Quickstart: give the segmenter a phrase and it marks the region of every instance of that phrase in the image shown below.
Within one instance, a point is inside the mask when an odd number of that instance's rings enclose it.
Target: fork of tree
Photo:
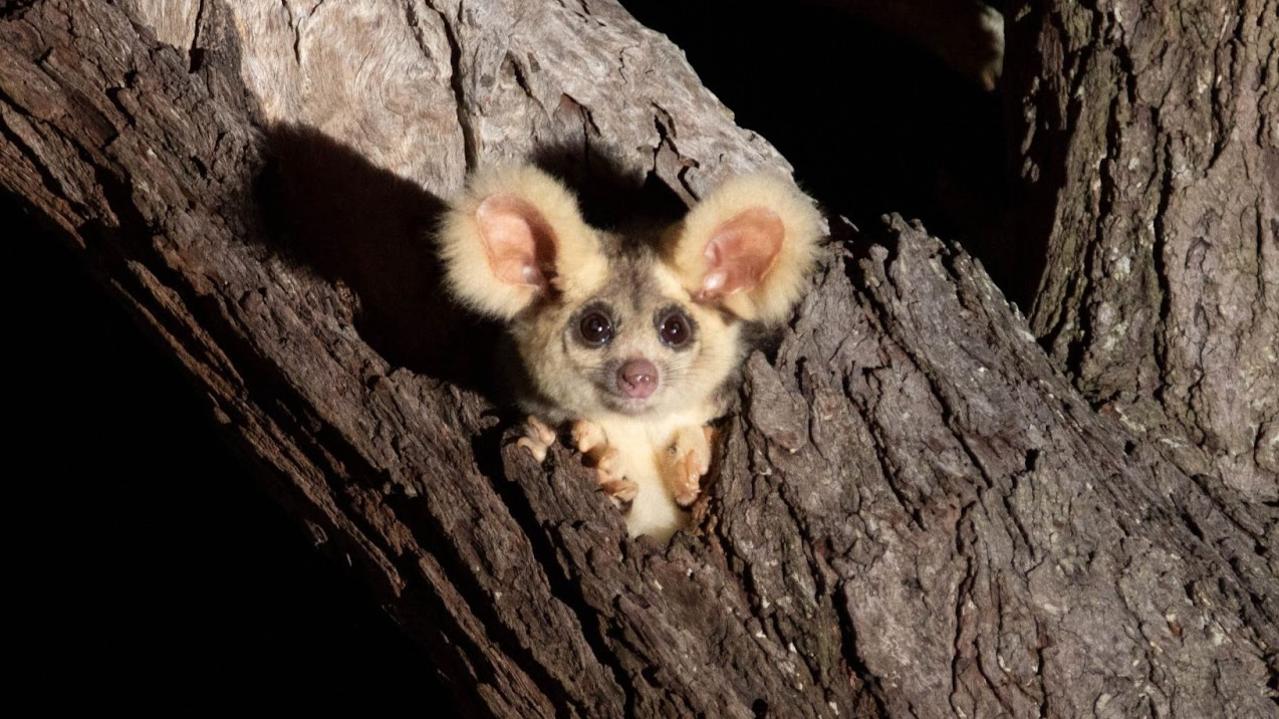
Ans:
[[[212,416],[269,488],[329,553],[345,557],[398,621],[427,647],[464,708],[492,716],[997,716],[1262,716],[1275,710],[1279,437],[1279,246],[1275,2],[1146,5],[1140,18],[1058,0],[1009,8],[1005,88],[1016,122],[1015,236],[1048,248],[1029,316],[1023,317],[964,250],[896,217],[860,231],[832,217],[829,257],[776,353],[749,359],[740,410],[726,424],[699,530],[666,548],[626,539],[622,522],[571,452],[558,447],[547,470],[516,450],[474,379],[476,357],[432,346],[461,320],[430,302],[434,267],[419,233],[471,166],[492,155],[518,156],[542,144],[620,148],[621,175],[648,174],[686,200],[737,169],[790,166],[766,141],[737,127],[670,42],[645,30],[614,2],[522,3],[515,18],[494,2],[278,3],[97,3],[51,0],[0,9],[0,184],[70,246],[207,395]]]

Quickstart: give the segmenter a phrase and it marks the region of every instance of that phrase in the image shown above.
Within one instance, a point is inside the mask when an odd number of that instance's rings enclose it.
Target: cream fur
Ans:
[[[784,321],[805,287],[807,275],[814,262],[817,243],[821,236],[821,216],[810,199],[782,177],[764,174],[737,176],[727,181],[692,208],[673,235],[664,252],[687,290],[696,296],[707,272],[705,248],[719,227],[743,212],[755,208],[771,209],[781,220],[786,231],[777,260],[757,286],[725,297],[721,301],[723,308],[744,319],[773,323]]]
[[[638,491],[626,516],[626,525],[630,536],[648,535],[664,543],[677,531],[688,526],[690,515],[676,504],[668,481],[662,475],[660,458],[667,450],[682,427],[702,427],[716,416],[715,408],[707,403],[676,412],[668,413],[652,418],[635,418],[611,413],[590,419],[601,428],[608,444],[619,449],[620,468],[626,477],[637,484]]]
[[[820,234],[820,216],[810,200],[784,178],[754,174],[730,180],[693,208],[682,222],[666,233],[660,259],[654,257],[646,296],[638,306],[618,305],[639,314],[622,318],[622,331],[606,349],[585,349],[564,340],[566,329],[583,302],[613,297],[605,285],[611,268],[600,244],[611,240],[584,223],[572,194],[553,178],[528,165],[486,171],[476,176],[446,215],[438,236],[451,292],[475,310],[506,320],[531,383],[520,402],[525,410],[553,423],[583,419],[597,425],[616,456],[620,475],[636,483],[637,492],[626,518],[631,535],[647,534],[663,540],[686,524],[690,515],[676,504],[672,481],[687,490],[689,483],[671,461],[685,451],[674,444],[682,431],[692,428],[698,433],[722,411],[718,391],[741,359],[741,323],[732,318],[777,322],[785,319],[804,288]],[[706,244],[732,220],[757,221],[741,215],[755,209],[771,213],[766,230],[771,249],[781,223],[779,252],[757,284],[718,299],[716,305],[695,301],[707,273]],[[545,268],[554,294],[531,308],[545,284],[530,274],[518,282],[508,263],[497,261],[506,282],[494,271],[491,239],[518,237],[512,245],[522,248],[525,237],[493,229],[486,241],[477,213],[486,198],[518,199],[520,203],[496,203],[521,219],[537,214],[537,225],[545,225],[555,247],[553,267]],[[592,375],[607,358],[645,356],[659,362],[665,377],[643,414],[630,415],[611,408],[608,392]],[[668,299],[685,308],[698,327],[697,344],[680,354],[662,346],[652,324],[652,315]]]
[[[527,308],[541,290],[534,285],[503,282],[496,277],[489,262],[487,247],[476,219],[477,208],[487,198],[504,194],[518,198],[535,207],[554,234],[555,254],[555,275],[551,284],[568,298],[588,297],[604,280],[608,269],[595,232],[582,219],[575,198],[561,183],[533,166],[520,165],[485,170],[474,175],[463,195],[455,201],[444,217],[437,235],[449,287],[453,294],[477,312],[508,320]]]

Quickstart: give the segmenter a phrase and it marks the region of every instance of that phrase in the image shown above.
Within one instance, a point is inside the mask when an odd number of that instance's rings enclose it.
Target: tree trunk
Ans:
[[[1279,500],[1279,272],[1279,4],[1273,1],[1101,2],[1094,7],[1052,0],[1013,3],[1007,62],[1022,184],[1020,230],[1023,236],[1047,239],[1045,272],[1030,316],[1031,326],[1093,404],[1118,417],[1131,431],[1161,442],[1182,467],[1260,499]]]
[[[544,467],[513,446],[472,368],[485,346],[440,307],[425,227],[471,165],[556,148],[556,157],[692,199],[736,169],[788,166],[762,138],[738,128],[669,43],[638,25],[614,3],[383,2],[101,3],[47,0],[0,16],[0,182],[69,242],[208,397],[211,414],[318,542],[353,564],[397,619],[432,652],[463,708],[493,716],[1075,716],[1263,716],[1274,712],[1278,606],[1276,512],[1208,484],[1166,456],[1159,436],[1133,430],[1116,413],[1096,412],[1047,357],[1021,317],[966,254],[894,218],[868,238],[837,220],[823,269],[773,357],[750,357],[740,410],[727,419],[698,529],[666,547],[627,539],[621,520],[573,453],[558,447]]]

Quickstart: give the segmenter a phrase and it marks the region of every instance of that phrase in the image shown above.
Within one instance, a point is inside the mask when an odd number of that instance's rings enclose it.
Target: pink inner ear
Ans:
[[[763,208],[753,208],[744,211],[717,227],[706,247],[707,269],[698,298],[705,300],[714,300],[756,287],[776,262],[781,249],[785,231],[784,225],[776,212]]]
[[[495,195],[482,200],[475,213],[491,270],[497,279],[508,284],[531,286],[542,290],[549,287],[555,252],[555,239],[550,227],[537,209],[530,203],[518,197],[507,195]]]

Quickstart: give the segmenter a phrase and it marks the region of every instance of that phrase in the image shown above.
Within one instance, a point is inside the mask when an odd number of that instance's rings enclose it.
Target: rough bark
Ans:
[[[1047,239],[1046,268],[1030,318],[1032,327],[1094,405],[1115,413],[1132,430],[1161,440],[1182,466],[1260,499],[1279,499],[1279,274],[1279,8],[1273,0],[1166,2],[1136,1],[1017,3],[1010,10],[1007,94],[1013,104],[1022,187],[1022,236]]]
[[[444,332],[451,321],[428,317],[432,271],[420,237],[440,194],[458,187],[468,165],[549,145],[614,148],[621,172],[638,171],[689,199],[729,171],[786,164],[764,140],[737,128],[672,47],[609,2],[433,5],[426,3],[201,3],[187,21],[164,24],[105,4],[51,0],[0,17],[0,182],[67,238],[209,399],[211,413],[318,541],[356,567],[394,615],[429,648],[466,708],[492,716],[913,716],[1073,715],[1262,716],[1273,713],[1279,609],[1274,511],[1210,489],[1167,459],[1156,441],[1091,408],[1047,357],[1020,316],[966,254],[892,218],[871,238],[838,223],[821,274],[773,356],[751,356],[740,411],[728,419],[699,529],[665,548],[626,539],[621,520],[571,452],[558,448],[544,467],[516,449],[494,406],[428,345],[471,360],[483,349],[444,333],[413,341],[414,321]]]

